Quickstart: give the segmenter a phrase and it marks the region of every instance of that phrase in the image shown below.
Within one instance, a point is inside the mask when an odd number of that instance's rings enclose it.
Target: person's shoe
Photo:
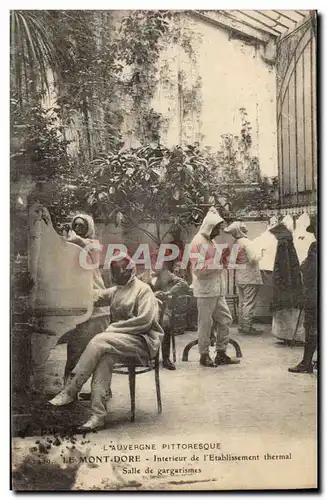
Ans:
[[[47,402],[53,406],[59,407],[62,406],[67,405],[73,402],[76,398],[72,397],[73,396],[68,395],[68,393],[64,391],[59,392],[54,398]]]
[[[207,367],[215,367],[215,364],[210,357],[211,356],[207,353],[200,355],[200,365]]]
[[[172,370],[176,370],[176,366],[171,362],[169,358],[165,359],[163,359],[163,366],[165,369]]]
[[[239,364],[241,360],[237,359],[233,359],[228,356],[225,352],[219,352],[216,354],[215,363],[217,365],[228,365]]]
[[[105,425],[105,417],[101,417],[94,414],[93,414],[85,424],[84,424],[80,427],[77,429],[81,432],[91,432],[91,431],[103,429]]]
[[[313,373],[313,364],[307,365],[302,362],[301,361],[298,365],[293,368],[288,368],[288,371],[292,373]]]
[[[79,394],[78,399],[82,401],[91,401],[91,393],[89,392],[84,392]]]

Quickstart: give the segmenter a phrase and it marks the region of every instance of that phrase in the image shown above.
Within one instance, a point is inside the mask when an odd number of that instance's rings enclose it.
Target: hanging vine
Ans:
[[[132,100],[132,112],[135,118],[136,132],[137,137],[143,142],[150,141],[158,141],[160,136],[160,129],[163,122],[162,116],[151,107],[151,101],[155,94],[159,80],[157,64],[162,44],[163,37],[169,32],[169,20],[172,15],[169,11],[135,11],[123,19],[119,38],[120,48],[118,56],[130,69],[130,74],[125,83],[125,90]]]
[[[188,142],[195,142],[200,143],[202,138],[201,133],[202,90],[202,79],[199,73],[197,52],[202,41],[201,33],[197,33],[196,28],[189,17],[182,16],[179,12],[175,16],[174,32],[173,36],[174,42],[178,44],[181,49],[181,55],[182,59],[181,66],[185,68],[178,71],[178,88],[181,111],[181,118],[183,125],[183,129],[182,138]]]

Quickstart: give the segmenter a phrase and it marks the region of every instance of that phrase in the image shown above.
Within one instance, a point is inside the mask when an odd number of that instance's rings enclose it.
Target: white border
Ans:
[[[2,267],[0,283],[1,287],[1,320],[2,330],[0,363],[2,368],[1,373],[1,404],[2,416],[0,430],[0,461],[0,478],[1,498],[10,498],[13,493],[9,491],[9,448],[10,444],[9,425],[9,330],[9,206],[9,69],[9,9],[108,9],[117,7],[117,2],[112,2],[95,0],[91,2],[84,0],[60,0],[50,2],[45,0],[23,1],[16,0],[11,2],[3,1],[0,7],[0,19],[1,55],[0,68],[2,69],[1,82],[0,116],[2,121],[1,132],[1,175],[0,190],[2,243],[0,247]],[[327,12],[322,0],[310,5],[308,1],[299,0],[295,1],[276,0],[267,7],[263,7],[263,2],[258,0],[247,3],[231,0],[220,5],[216,2],[205,0],[200,2],[181,0],[155,2],[148,0],[137,2],[129,0],[120,0],[118,9],[141,9],[166,8],[178,10],[189,9],[268,9],[294,9],[298,10],[317,9],[322,16]],[[325,168],[323,152],[323,145],[327,144],[325,127],[323,127],[326,114],[326,100],[320,95],[319,110],[321,114],[320,119],[321,134],[320,157],[320,171],[321,199],[320,216],[322,220],[321,230],[323,243],[327,234],[327,220],[326,207],[323,203],[323,194],[327,193],[327,176],[322,174]],[[322,83],[327,81],[325,74],[326,69],[325,52],[322,56],[321,79],[321,92],[324,86]],[[321,31],[320,50],[325,46],[326,26],[323,20],[320,25]],[[321,380],[323,401],[323,416],[325,413],[325,394],[326,384],[325,380]],[[326,470],[324,460],[325,454],[323,449],[322,458],[321,476],[322,484]],[[323,266],[321,289],[322,293],[327,279],[325,266]],[[326,294],[323,294],[322,311],[327,310]],[[325,347],[321,355],[322,365],[324,365]],[[36,498],[46,498],[46,494],[37,494]],[[321,337],[325,335],[323,321],[321,331]],[[220,493],[220,498],[227,498],[226,494]],[[60,494],[60,498],[68,497],[68,494]],[[296,414],[293,418],[300,418]],[[123,498],[121,493],[118,498]],[[94,494],[88,494],[96,498]]]

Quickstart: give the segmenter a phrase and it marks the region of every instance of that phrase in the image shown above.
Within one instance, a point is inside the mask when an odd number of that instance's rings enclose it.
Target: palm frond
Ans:
[[[35,88],[38,84],[42,90],[50,88],[49,75],[49,70],[54,74],[59,74],[59,62],[58,53],[52,39],[52,26],[50,26],[51,18],[43,11],[11,11],[10,16],[11,65],[12,83],[21,101],[23,96],[28,97],[28,91],[32,84]]]

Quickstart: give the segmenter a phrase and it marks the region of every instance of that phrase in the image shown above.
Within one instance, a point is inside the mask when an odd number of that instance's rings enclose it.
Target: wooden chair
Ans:
[[[233,318],[234,322],[238,323],[238,314],[239,298],[237,294],[236,289],[235,270],[227,270],[227,293],[225,297],[228,305],[231,306]],[[190,349],[198,344],[198,339],[195,339],[187,344],[184,349],[182,357],[182,361],[187,362]],[[235,348],[236,357],[241,358],[242,356],[242,352],[240,346],[237,341],[229,337],[229,343]],[[190,308],[192,308],[192,317],[194,323],[194,318],[197,318],[197,312],[196,299],[192,298],[190,302]],[[213,346],[215,343],[215,339],[211,334],[211,345]]]
[[[198,314],[197,307],[197,299],[193,296],[193,292],[189,297],[188,311],[187,314],[187,325],[186,330],[189,331],[197,331],[197,318]]]
[[[235,270],[227,270],[227,288],[226,301],[232,312],[233,319],[234,323],[238,322],[239,297],[237,293],[236,284],[236,275]]]
[[[187,344],[185,347],[183,351],[182,360],[184,362],[188,362],[188,356],[189,352],[194,346],[198,345],[198,339],[195,339]],[[229,344],[230,344],[234,347],[237,359],[242,357],[242,352],[238,342],[231,338],[229,338]],[[211,345],[213,345],[212,340],[211,341]]]
[[[149,361],[148,366],[144,366],[140,364],[136,363],[116,363],[112,372],[116,374],[129,375],[129,383],[131,406],[131,422],[135,422],[135,415],[136,405],[135,401],[136,391],[136,376],[147,372],[154,371],[156,393],[157,399],[157,403],[158,413],[161,414],[162,412],[162,407],[160,383],[159,374],[159,358],[160,346],[158,351],[153,359]],[[165,310],[165,305],[161,303],[160,308],[159,324],[162,326],[163,322],[163,318]]]
[[[173,361],[176,362],[176,349],[175,336],[178,335],[183,334],[186,329],[187,325],[187,318],[189,306],[190,296],[188,295],[183,295],[174,298],[170,296],[167,306],[171,311],[169,330],[171,346],[172,351],[173,355]]]

